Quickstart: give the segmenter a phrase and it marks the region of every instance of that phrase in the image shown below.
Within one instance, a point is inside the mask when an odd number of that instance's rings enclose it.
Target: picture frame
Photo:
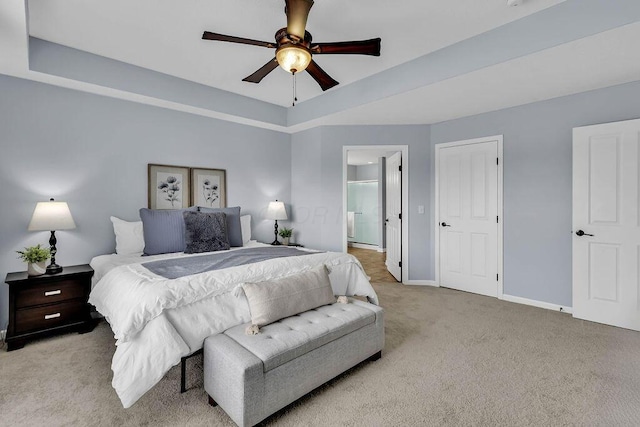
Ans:
[[[223,208],[227,206],[226,189],[226,170],[222,169],[191,168],[191,199],[192,205],[196,206],[214,208]]]
[[[190,182],[190,168],[181,166],[154,164],[148,164],[148,207],[151,209],[177,209],[188,208],[190,204],[191,189]]]

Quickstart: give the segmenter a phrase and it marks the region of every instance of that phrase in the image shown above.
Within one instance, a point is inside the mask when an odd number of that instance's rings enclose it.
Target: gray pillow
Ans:
[[[227,235],[227,229],[226,216],[223,212],[209,213],[185,211],[183,215],[185,227],[185,253],[198,253],[224,250],[228,250],[230,247]]]
[[[242,286],[249,303],[252,324],[262,326],[293,315],[336,302],[331,285],[326,265],[321,265],[310,270],[279,279],[255,283],[246,283]]]
[[[183,252],[185,248],[185,228],[183,216],[183,211],[196,211],[197,209],[193,208],[174,210],[155,210],[143,208],[139,211],[143,225],[144,245],[144,255],[153,255],[166,253]]]
[[[238,205],[237,207],[217,208],[198,207],[197,209],[201,212],[209,213],[222,212],[226,214],[227,218],[227,234],[230,246],[235,247],[242,247],[243,245],[242,233],[240,217],[240,211],[241,209]]]

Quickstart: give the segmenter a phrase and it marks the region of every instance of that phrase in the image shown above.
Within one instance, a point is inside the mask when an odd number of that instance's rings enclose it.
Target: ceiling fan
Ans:
[[[312,60],[312,55],[331,54],[351,54],[380,56],[381,38],[376,38],[367,40],[326,43],[312,43],[312,36],[305,28],[309,12],[314,3],[314,0],[285,0],[285,13],[287,17],[287,27],[279,29],[275,35],[275,43],[226,35],[205,31],[201,39],[252,45],[276,49],[275,57],[255,72],[242,80],[244,81],[258,83],[279,65],[286,71],[295,74],[306,70],[321,87],[325,91],[339,84]]]

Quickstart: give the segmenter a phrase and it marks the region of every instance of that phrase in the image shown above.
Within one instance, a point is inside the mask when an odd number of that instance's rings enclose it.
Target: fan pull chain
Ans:
[[[293,80],[293,99],[292,106],[295,106],[298,99],[297,98],[297,89],[296,78],[296,74],[295,70],[292,70]]]

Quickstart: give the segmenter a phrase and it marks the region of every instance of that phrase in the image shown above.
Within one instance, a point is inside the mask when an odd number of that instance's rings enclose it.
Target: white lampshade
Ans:
[[[66,202],[57,202],[53,201],[45,202],[38,202],[35,209],[30,223],[28,227],[28,231],[49,231],[75,229],[76,226]]]
[[[273,201],[269,203],[266,214],[266,219],[275,220],[286,220],[288,219],[284,203],[280,201]]]

